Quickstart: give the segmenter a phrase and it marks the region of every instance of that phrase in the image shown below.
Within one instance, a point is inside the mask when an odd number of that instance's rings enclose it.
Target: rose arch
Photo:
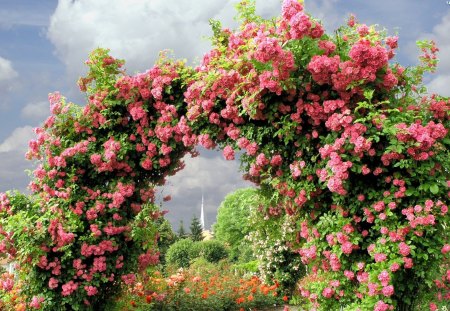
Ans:
[[[30,185],[33,195],[27,196],[17,193],[1,194],[0,203],[2,218],[0,250],[21,265],[18,272],[29,276],[22,289],[32,303],[38,299],[47,310],[90,309],[99,310],[103,302],[118,292],[118,282],[133,283],[136,272],[158,262],[156,219],[162,214],[153,203],[155,186],[164,184],[165,178],[183,168],[182,158],[199,144],[207,148],[221,148],[226,159],[234,159],[236,150],[243,151],[240,160],[246,177],[271,194],[267,215],[289,214],[294,217],[297,236],[289,245],[309,268],[310,282],[301,283],[300,293],[312,309],[336,310],[341,306],[347,310],[407,310],[418,291],[437,286],[437,304],[449,299],[448,241],[449,165],[449,98],[424,93],[422,74],[435,68],[437,47],[431,42],[420,42],[423,53],[419,66],[406,68],[392,62],[398,40],[352,19],[334,35],[326,35],[320,22],[305,13],[301,4],[293,0],[285,0],[280,18],[268,21],[256,16],[252,4],[241,4],[239,12],[240,27],[236,30],[222,29],[219,23],[213,22],[213,49],[204,56],[200,66],[195,69],[163,56],[151,70],[131,76],[122,69],[123,61],[114,58],[104,49],[94,50],[87,62],[89,73],[79,80],[80,89],[86,93],[87,104],[83,107],[68,103],[57,93],[50,95],[51,115],[41,128],[36,129],[37,138],[31,142],[27,156],[39,162]]]

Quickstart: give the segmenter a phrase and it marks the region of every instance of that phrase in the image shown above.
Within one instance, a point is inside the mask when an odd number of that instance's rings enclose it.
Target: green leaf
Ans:
[[[439,192],[439,186],[436,184],[432,184],[434,185],[431,185],[429,189],[431,193],[436,194]]]
[[[368,100],[370,101],[373,97],[374,91],[373,89],[371,90],[365,90],[364,93],[364,97]]]

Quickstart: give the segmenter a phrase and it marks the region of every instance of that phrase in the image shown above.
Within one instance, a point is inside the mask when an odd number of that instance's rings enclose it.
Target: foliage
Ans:
[[[160,260],[161,264],[165,264],[165,255],[169,247],[177,240],[177,236],[174,232],[170,223],[166,218],[159,218],[156,222],[158,226],[158,249],[160,253]]]
[[[259,264],[259,272],[264,280],[269,281],[275,278],[279,283],[281,289],[289,294],[295,290],[295,286],[300,277],[304,276],[305,272],[305,268],[298,253],[294,252],[290,246],[296,243],[297,235],[299,228],[297,228],[297,216],[282,213],[281,209],[271,207],[266,211],[264,206],[271,206],[263,192],[259,192],[259,199],[260,205],[251,209],[250,214],[248,218],[250,227],[252,228],[247,237],[253,250],[253,252]]]
[[[227,195],[219,207],[217,214],[217,220],[213,227],[213,231],[218,240],[226,242],[230,247],[230,257],[236,261],[241,254],[245,253],[245,249],[250,248],[249,243],[244,239],[251,229],[249,221],[250,209],[252,206],[256,206],[260,204],[257,189],[251,188],[247,188],[245,189],[239,189],[234,192]]]
[[[27,276],[25,291],[30,303],[33,296],[45,297],[42,308],[48,310],[65,310],[69,305],[73,310],[88,309],[102,310],[105,299],[111,299],[118,290],[117,281],[133,282],[137,270],[158,262],[158,252],[155,244],[156,226],[155,222],[162,214],[153,203],[155,185],[163,183],[165,177],[180,168],[180,158],[191,149],[179,145],[171,128],[179,122],[178,117],[184,114],[182,94],[184,75],[189,71],[182,63],[162,60],[148,72],[129,77],[120,68],[124,63],[109,56],[107,50],[98,49],[91,54],[88,62],[89,70],[87,77],[80,80],[80,88],[87,93],[88,104],[84,107],[68,103],[57,93],[49,95],[52,114],[41,128],[36,129],[37,139],[30,142],[30,149],[26,156],[39,160],[40,164],[33,174],[33,180],[30,186],[35,195],[25,200],[21,195],[13,193],[2,195],[0,201],[1,223],[6,233],[16,232],[20,235],[10,243],[8,235],[1,243],[12,244],[5,249],[11,257],[20,264],[20,273]],[[27,228],[37,232],[27,235]],[[147,153],[138,153],[145,148]]]
[[[449,100],[438,95],[425,95],[421,74],[435,70],[437,49],[432,42],[419,42],[424,54],[418,67],[406,69],[392,61],[397,45],[397,37],[387,37],[375,28],[360,24],[353,19],[332,36],[325,34],[320,23],[303,12],[303,7],[293,0],[284,2],[281,18],[265,21],[254,16],[254,9],[241,5],[242,26],[234,31],[215,26],[213,48],[205,57],[185,95],[188,106],[187,116],[195,132],[200,131],[199,142],[208,149],[217,144],[222,148],[226,159],[234,159],[236,150],[242,150],[241,163],[247,178],[259,184],[261,188],[275,190],[263,213],[267,218],[289,216],[294,220],[297,237],[289,247],[299,253],[310,274],[327,275],[327,282],[307,282],[302,289],[310,308],[354,310],[358,308],[381,310],[410,308],[419,291],[439,285],[436,303],[443,304],[448,297],[449,275],[440,267],[448,258],[449,248],[445,233],[448,227],[449,145]],[[433,277],[438,274],[442,276],[434,283]],[[428,273],[432,269],[439,273]]]
[[[190,263],[192,259],[198,257],[197,251],[194,250],[194,242],[189,238],[179,240],[170,246],[166,254],[166,260],[168,264],[176,265],[176,267],[180,268],[184,268],[189,267]]]
[[[411,309],[420,292],[434,290],[438,295],[428,302],[431,310],[448,303],[450,282],[448,266],[450,247],[448,240],[450,168],[449,99],[435,94],[427,95],[421,76],[436,69],[438,47],[432,42],[418,42],[423,52],[418,66],[407,68],[393,63],[397,41],[375,27],[357,23],[353,18],[332,35],[325,34],[321,23],[304,12],[301,4],[295,0],[284,0],[281,17],[269,21],[256,16],[253,1],[243,1],[240,6],[238,30],[221,29],[220,23],[214,22],[213,47],[195,70],[163,57],[150,71],[132,76],[122,70],[123,61],[114,59],[103,49],[94,50],[87,62],[89,73],[78,82],[88,101],[85,107],[67,103],[58,93],[50,96],[52,116],[38,129],[27,156],[40,162],[30,186],[33,193],[29,198],[16,193],[0,194],[1,250],[20,265],[19,272],[29,280],[22,289],[28,307],[37,303],[45,310],[82,309],[102,310],[105,300],[114,297],[119,282],[133,283],[136,271],[158,261],[155,222],[162,214],[153,203],[155,185],[164,185],[165,177],[182,169],[181,158],[198,143],[207,148],[221,147],[227,160],[234,160],[236,150],[242,150],[240,160],[246,177],[271,193],[268,204],[261,212],[265,218],[293,219],[298,237],[289,246],[308,267],[309,276],[317,281],[305,283],[301,289],[309,308],[324,309],[368,310]]]
[[[178,268],[185,268],[189,267],[191,262],[196,258],[201,257],[211,263],[216,263],[222,259],[226,258],[228,256],[228,252],[222,242],[214,240],[204,241],[197,241],[195,242],[188,238],[179,240],[170,246],[166,254],[166,260],[169,265],[173,265]]]
[[[194,216],[191,221],[190,228],[190,238],[194,241],[202,241],[203,239],[203,229],[199,220],[196,216]]]
[[[175,310],[179,311],[186,310],[225,310],[245,310],[272,306],[276,304],[282,304],[283,300],[277,294],[277,285],[269,286],[256,277],[241,278],[233,273],[231,267],[226,264],[222,265],[211,264],[203,259],[197,259],[188,270],[180,270],[164,279],[158,271],[148,275],[144,275],[138,282],[124,290],[124,295],[119,299],[111,310]]]
[[[188,236],[185,230],[184,225],[182,220],[180,220],[180,222],[178,232],[178,237],[182,239],[186,238]]]
[[[223,243],[219,241],[215,240],[205,240],[207,241],[203,241],[199,242],[200,246],[200,256],[204,258],[206,260],[211,263],[216,263],[223,259],[227,258],[228,256],[228,252]]]

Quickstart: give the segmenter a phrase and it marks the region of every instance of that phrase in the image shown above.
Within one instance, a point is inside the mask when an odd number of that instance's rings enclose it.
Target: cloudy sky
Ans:
[[[0,0],[0,192],[12,189],[26,191],[29,180],[26,170],[34,166],[24,159],[28,139],[33,138],[32,129],[40,124],[49,114],[47,94],[57,90],[66,96],[69,100],[82,105],[85,101],[76,88],[76,81],[85,71],[83,63],[90,51],[97,47],[110,48],[113,56],[126,59],[129,74],[147,70],[152,66],[160,50],[171,49],[177,58],[185,58],[194,65],[210,47],[206,37],[211,35],[208,23],[209,18],[220,19],[225,26],[233,27],[234,0],[21,0]],[[345,20],[350,13],[354,13],[359,21],[368,24],[378,24],[387,28],[390,34],[398,33],[400,46],[397,61],[405,65],[415,64],[416,50],[414,41],[426,38],[434,39],[440,48],[441,66],[435,75],[427,78],[427,83],[431,91],[450,97],[450,0],[372,0],[306,0],[306,8],[313,16],[321,18],[330,33]],[[163,207],[171,212],[167,216],[177,230],[180,219],[188,226],[193,215],[199,215],[202,191],[205,199],[206,223],[209,227],[215,220],[217,207],[228,192],[250,185],[242,180],[238,162],[224,161],[220,152],[202,151],[200,157],[186,160],[186,168],[168,181],[168,186],[160,190],[164,195],[171,194],[173,199]],[[257,9],[262,16],[271,17],[280,14],[280,0],[257,0]]]

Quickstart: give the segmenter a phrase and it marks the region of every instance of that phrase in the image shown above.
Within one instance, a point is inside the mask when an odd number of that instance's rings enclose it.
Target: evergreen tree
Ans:
[[[202,241],[203,239],[203,233],[202,235],[203,229],[199,220],[195,215],[192,219],[190,227],[191,235],[192,236],[190,236],[193,241]]]
[[[180,223],[178,231],[178,237],[182,239],[186,237],[187,235],[185,230],[184,225],[182,220],[180,220]]]

